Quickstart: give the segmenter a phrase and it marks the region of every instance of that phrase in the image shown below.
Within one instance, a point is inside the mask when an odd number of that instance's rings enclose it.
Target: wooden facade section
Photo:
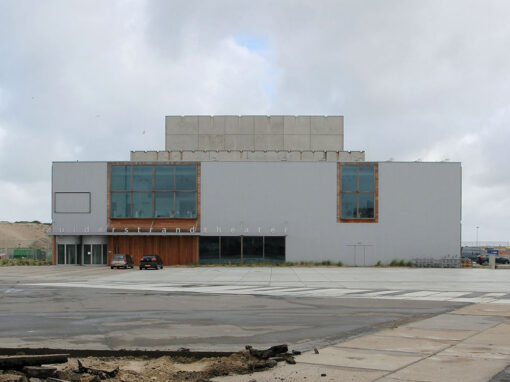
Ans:
[[[115,218],[117,219],[110,219],[110,224],[108,228],[110,232],[114,231],[119,232],[125,231],[126,229],[130,232],[141,232],[160,232],[164,229],[168,232],[174,232],[178,229],[182,232],[199,232],[199,223],[197,219],[143,219],[129,218],[121,219]]]
[[[56,236],[53,236],[51,240],[52,240],[52,265],[56,265],[57,263],[57,249],[56,240]]]
[[[198,263],[198,236],[108,236],[108,260],[110,264],[113,254],[130,254],[135,264],[138,265],[142,256],[148,254],[156,254],[160,256],[164,265],[181,265]]]
[[[378,163],[370,162],[356,162],[352,163],[342,162],[338,162],[337,165],[337,223],[378,223],[379,216],[378,212],[379,202],[378,196],[379,192],[379,186],[378,188],[379,180]],[[342,174],[341,172],[342,166],[374,166],[374,218],[361,218],[351,219],[341,218],[342,214],[341,208],[342,182]]]

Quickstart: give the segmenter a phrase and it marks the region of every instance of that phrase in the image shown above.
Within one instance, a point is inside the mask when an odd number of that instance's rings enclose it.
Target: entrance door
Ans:
[[[350,253],[352,257],[353,265],[356,266],[361,266],[374,265],[373,252],[374,254],[373,247],[375,247],[371,244],[356,243],[358,244],[346,245],[348,253]]]

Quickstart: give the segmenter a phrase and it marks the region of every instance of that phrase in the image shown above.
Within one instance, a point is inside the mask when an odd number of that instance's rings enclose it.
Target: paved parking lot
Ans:
[[[337,342],[344,338],[375,329],[448,311],[463,306],[467,302],[453,301],[452,292],[447,289],[450,282],[443,272],[429,272],[427,277],[442,280],[444,291],[437,290],[435,299],[426,299],[412,288],[429,285],[422,274],[420,283],[415,282],[421,271],[408,269],[304,268],[248,268],[184,267],[168,268],[158,271],[116,270],[100,267],[22,267],[0,268],[0,342],[7,346],[94,348],[102,349],[145,348],[174,350],[182,346],[198,350],[237,350],[247,344],[265,346],[280,342],[288,342],[303,349]],[[467,277],[458,272],[449,272],[460,280]],[[468,287],[465,281],[458,283],[459,287]],[[380,289],[389,283],[392,289]]]
[[[175,267],[157,271],[123,270],[111,270],[106,267],[53,267],[34,267],[0,268],[0,282],[51,286],[127,290],[148,290],[173,293],[225,294],[309,297],[345,297],[434,301],[450,301],[474,303],[489,303],[496,300],[500,303],[510,303],[510,269],[443,269],[305,267]]]
[[[506,332],[510,315],[510,270],[304,267],[274,268],[174,267],[158,271],[114,270],[103,267],[0,267],[0,342],[5,347],[40,347],[86,349],[150,349],[173,350],[184,347],[194,350],[221,351],[238,350],[248,344],[261,347],[287,342],[293,349],[308,350],[315,346],[321,349],[319,357],[307,352],[299,358],[296,369],[280,368],[256,377],[269,381],[280,375],[295,381],[309,374],[309,380],[392,380],[396,379],[451,380],[461,376],[466,381],[487,380],[505,368],[510,361],[510,348],[505,345],[510,339]],[[330,379],[319,377],[326,371]]]

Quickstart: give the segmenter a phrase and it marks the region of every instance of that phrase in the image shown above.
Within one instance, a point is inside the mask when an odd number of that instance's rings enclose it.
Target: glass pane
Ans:
[[[108,258],[107,245],[105,244],[104,243],[102,247],[103,249],[103,264],[108,264]]]
[[[221,262],[225,264],[231,263],[232,264],[237,264],[241,263],[241,237],[232,237],[222,236],[221,239]]]
[[[142,192],[140,193],[133,193],[133,218],[148,218],[153,217],[152,204],[152,192]]]
[[[111,218],[120,218],[131,217],[131,193],[126,193],[120,192],[122,193],[111,193]]]
[[[357,166],[342,166],[341,169],[341,187],[342,191],[356,191],[357,189]]]
[[[152,190],[152,166],[133,166],[133,190]]]
[[[176,218],[196,218],[196,192],[175,192],[176,198]]]
[[[115,191],[119,191],[130,190],[131,184],[131,166],[111,166],[111,190]]]
[[[357,218],[357,214],[356,212],[357,208],[356,203],[356,194],[352,193],[342,193],[341,196],[341,218],[346,219],[353,218]]]
[[[203,236],[199,238],[199,264],[215,264],[219,263],[219,237],[215,236],[216,237],[205,237]]]
[[[243,260],[245,263],[262,262],[263,260],[263,237],[243,237]]]
[[[359,214],[360,218],[374,218],[374,194],[372,193],[360,193],[359,196]]]
[[[95,244],[93,245],[92,246],[92,258],[93,264],[102,264],[102,245],[100,244]]]
[[[76,245],[66,245],[66,264],[76,264]]]
[[[176,166],[176,189],[179,190],[192,190],[192,191],[196,190],[196,166]]]
[[[359,190],[362,191],[374,191],[374,167],[372,166],[360,166],[359,169]]]
[[[154,166],[155,171],[154,180],[155,185],[154,190],[175,190],[174,181],[174,166]]]
[[[84,264],[91,264],[91,256],[92,254],[91,249],[91,245],[84,245]]]
[[[269,237],[265,236],[264,239],[264,261],[269,262],[280,263],[285,261],[285,237]]]
[[[77,245],[76,248],[76,263],[80,265],[82,265],[82,247],[81,245]]]
[[[166,217],[173,218],[175,217],[174,202],[175,192],[168,192],[166,193],[154,193],[155,201],[155,213],[154,217]]]
[[[65,245],[61,244],[60,243],[57,247],[57,264],[65,264]]]

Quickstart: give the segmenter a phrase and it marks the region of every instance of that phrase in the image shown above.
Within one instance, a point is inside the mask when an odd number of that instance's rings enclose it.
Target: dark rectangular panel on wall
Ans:
[[[113,254],[118,253],[131,255],[135,264],[138,265],[142,256],[146,254],[158,254],[162,259],[164,265],[180,265],[198,263],[198,237],[192,236],[110,236],[108,239],[109,263]]]

